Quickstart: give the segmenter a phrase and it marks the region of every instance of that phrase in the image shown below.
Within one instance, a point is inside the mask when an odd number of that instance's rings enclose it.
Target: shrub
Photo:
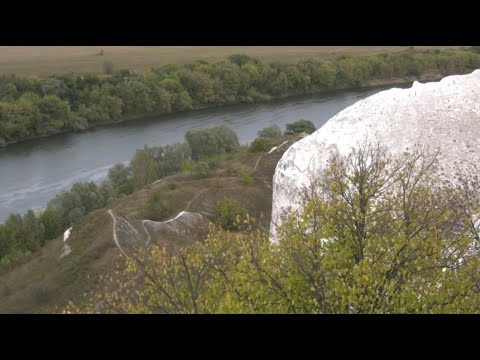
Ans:
[[[193,160],[199,160],[212,155],[228,153],[235,151],[240,147],[237,135],[233,130],[226,126],[223,125],[218,127],[186,131],[185,138],[191,149],[191,155]]]
[[[304,132],[308,134],[310,134],[317,130],[316,129],[315,125],[310,121],[303,119],[300,120],[295,122],[287,124],[285,133],[286,135],[290,135]]]
[[[171,209],[170,204],[165,200],[161,200],[159,193],[154,193],[147,201],[144,205],[142,213],[144,217],[154,221],[159,221],[168,214]]]
[[[270,139],[262,138],[256,138],[251,144],[249,148],[249,151],[253,153],[264,152],[268,150],[270,150],[273,145],[272,141]]]
[[[241,67],[242,66],[253,60],[252,58],[245,54],[234,54],[228,57],[229,61]]]
[[[254,180],[248,173],[244,172],[241,177],[242,182],[247,185],[252,185],[254,181]]]
[[[231,168],[229,168],[225,169],[222,173],[222,176],[225,177],[232,177],[236,176],[236,174],[235,170]]]
[[[193,165],[193,172],[196,174],[201,176],[202,177],[209,177],[211,174],[211,170],[208,163],[203,161],[199,162],[198,162]]]
[[[130,163],[130,168],[131,168],[134,187],[138,189],[150,184],[157,180],[161,177],[160,170],[156,161],[154,157],[151,153],[148,148],[136,150],[135,154],[133,158]]]
[[[214,211],[215,218],[215,222],[225,230],[235,230],[240,228],[240,221],[246,214],[246,209],[244,209],[238,201],[232,198],[225,198],[216,203]]]
[[[272,125],[263,129],[258,132],[258,136],[261,138],[274,139],[278,138],[282,136],[282,132],[280,128],[276,125]]]
[[[14,250],[14,251],[0,258],[0,269],[3,271],[8,271],[15,267],[16,266],[26,262],[31,259],[31,254],[33,254],[29,251],[25,252],[17,251],[19,250]]]
[[[171,145],[152,147],[146,147],[147,152],[154,158],[157,164],[159,171],[160,177],[166,177],[173,174],[180,172],[182,168],[182,162],[191,159],[191,150],[188,144],[184,142]]]
[[[181,171],[185,172],[189,171],[193,171],[194,167],[194,162],[191,160],[183,160],[181,163]]]

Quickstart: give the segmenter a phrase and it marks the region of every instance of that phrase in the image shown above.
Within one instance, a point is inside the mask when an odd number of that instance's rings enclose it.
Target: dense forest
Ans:
[[[189,171],[202,176],[206,175],[217,162],[220,156],[242,151],[254,152],[263,151],[272,146],[274,139],[284,136],[281,129],[275,126],[261,130],[257,139],[262,141],[259,149],[258,141],[254,141],[251,145],[240,145],[236,133],[225,125],[216,127],[186,131],[184,142],[171,145],[152,147],[147,146],[136,151],[128,165],[117,164],[110,168],[107,178],[99,184],[92,182],[76,182],[69,191],[64,191],[48,202],[46,208],[36,213],[31,210],[24,214],[11,214],[4,223],[0,225],[0,270],[7,270],[28,259],[31,254],[43,246],[46,241],[56,238],[90,212],[104,207],[115,200],[130,194],[159,179],[183,171]],[[154,220],[165,210],[162,204],[158,204],[153,197],[145,206],[145,217]],[[286,126],[289,134],[315,130],[314,125],[304,119]]]
[[[291,213],[289,218],[279,229],[280,241],[271,243],[265,230],[252,230],[256,221],[232,205],[221,210],[241,217],[233,228],[228,220],[213,228],[205,239],[190,246],[169,250],[159,244],[141,248],[127,260],[124,270],[111,273],[102,279],[95,295],[87,295],[87,305],[79,308],[72,304],[63,312],[192,314],[205,313],[354,313],[358,314],[373,313],[383,314],[402,313],[480,313],[480,245],[477,224],[480,205],[478,176],[473,175],[462,178],[457,185],[439,180],[438,153],[418,145],[401,155],[391,156],[380,145],[364,142],[347,157],[332,153],[323,177],[315,180],[304,191],[304,209]]]
[[[0,76],[0,146],[30,138],[68,131],[83,130],[99,124],[113,122],[153,113],[167,113],[209,106],[219,106],[225,104],[262,101],[277,97],[302,94],[309,94],[330,89],[360,86],[371,80],[382,80],[397,79],[425,74],[443,75],[464,73],[480,67],[480,55],[476,46],[468,49],[415,51],[367,56],[339,56],[328,59],[310,59],[293,63],[273,62],[267,63],[242,55],[231,55],[228,60],[212,63],[201,61],[183,65],[166,65],[143,72],[132,70],[109,71],[102,76],[61,74],[42,79],[36,77]]]

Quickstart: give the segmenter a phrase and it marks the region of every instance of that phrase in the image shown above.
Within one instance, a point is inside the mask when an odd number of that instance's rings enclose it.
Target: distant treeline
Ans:
[[[46,208],[36,214],[32,209],[23,214],[11,214],[4,224],[0,224],[0,270],[10,268],[28,259],[30,254],[42,247],[46,242],[59,236],[68,228],[79,221],[90,212],[104,207],[115,200],[130,194],[159,179],[184,171],[190,171],[201,176],[208,176],[212,166],[216,166],[217,158],[239,151],[246,151],[248,145],[240,146],[236,132],[223,125],[212,128],[190,130],[186,132],[184,142],[171,145],[144,148],[137,150],[128,165],[119,163],[110,168],[106,179],[99,186],[94,182],[76,182],[69,191],[64,191],[48,202]],[[262,151],[273,145],[272,140],[284,135],[276,125],[260,130],[259,136],[248,148],[252,152]],[[303,120],[286,125],[286,134],[305,132],[312,132],[316,129],[311,122]]]
[[[385,80],[425,74],[443,75],[464,73],[480,67],[480,55],[476,47],[466,49],[428,50],[420,52],[411,50],[406,52],[359,57],[342,55],[328,59],[310,59],[293,63],[273,62],[267,63],[242,55],[231,55],[228,60],[212,63],[200,61],[184,65],[166,65],[143,72],[132,70],[119,70],[110,75],[89,75],[79,76],[71,74],[53,75],[45,79],[8,75],[0,76],[0,146],[29,138],[48,135],[66,131],[82,130],[100,124],[123,120],[137,116],[155,113],[168,113],[206,106],[218,106],[224,104],[261,101],[291,95],[308,94],[330,89],[360,86],[371,80]]]

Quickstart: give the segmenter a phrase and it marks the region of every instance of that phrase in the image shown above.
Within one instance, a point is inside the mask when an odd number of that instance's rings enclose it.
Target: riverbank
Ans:
[[[403,85],[414,81],[427,82],[441,80],[445,75],[438,73],[426,73],[419,76],[411,76],[399,78],[381,79],[374,79],[366,81],[362,84],[357,86],[348,86],[346,85],[329,88],[316,89],[308,93],[297,91],[270,98],[265,100],[255,101],[257,104],[268,103],[277,100],[285,100],[300,96],[310,96],[334,91],[355,90],[367,89],[391,85]],[[165,115],[187,113],[203,109],[220,108],[227,108],[230,106],[242,104],[242,102],[235,101],[229,103],[200,105],[188,110],[170,112],[160,111],[138,114],[134,114],[125,116],[120,119],[107,121],[98,124],[94,124],[82,130],[65,130],[51,134],[31,137],[16,141],[7,142],[3,144],[0,141],[0,149],[10,145],[27,142],[33,140],[51,137],[68,133],[81,132],[85,132],[96,128],[118,124],[136,120],[155,117]]]
[[[335,114],[359,100],[392,87],[388,85],[369,90],[347,91],[334,91],[312,96],[298,97],[255,104],[234,105],[167,115],[157,118],[153,117],[106,126],[100,126],[81,133],[68,133],[11,145],[0,150],[0,223],[12,213],[23,213],[29,209],[40,209],[59,192],[69,189],[75,182],[95,181],[100,182],[106,177],[109,168],[118,163],[127,163],[132,157],[136,150],[147,146],[164,146],[183,141],[185,133],[189,130],[226,125],[236,132],[241,144],[246,144],[256,138],[259,130],[275,124],[282,128],[287,124],[302,118],[311,120],[318,129]]]
[[[0,143],[5,145],[66,132],[81,131],[101,125],[108,125],[142,118],[202,109],[241,104],[259,103],[296,96],[310,96],[319,93],[414,81],[437,80],[449,74],[466,74],[480,67],[480,54],[473,48],[422,51],[410,50],[399,53],[388,53],[366,56],[352,56],[340,55],[330,58],[310,58],[291,63],[277,61],[266,62],[241,54],[232,55],[226,60],[213,63],[200,60],[184,65],[173,64],[152,68],[144,72],[132,69],[118,70],[107,76],[89,75],[79,76],[69,73],[54,75],[44,79],[31,77],[3,76],[0,85]]]

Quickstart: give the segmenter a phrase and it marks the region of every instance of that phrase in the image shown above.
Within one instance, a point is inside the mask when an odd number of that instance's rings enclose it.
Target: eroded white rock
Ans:
[[[71,234],[72,227],[71,227],[65,231],[64,234],[64,242],[66,242],[70,236]]]
[[[320,174],[325,165],[331,151],[335,150],[346,156],[352,148],[366,139],[373,142],[379,141],[393,154],[401,152],[417,143],[429,145],[432,149],[439,148],[441,152],[439,158],[440,164],[444,169],[442,176],[451,180],[456,172],[466,168],[471,163],[480,163],[480,70],[476,70],[471,74],[446,77],[439,82],[435,82],[423,84],[416,82],[408,89],[395,88],[377,93],[350,106],[333,117],[321,128],[309,136],[293,144],[285,153],[277,165],[273,181],[272,221],[270,231],[272,241],[276,239],[276,227],[282,223],[282,218],[290,207],[297,210],[301,204],[301,189],[306,185],[313,174]]]

